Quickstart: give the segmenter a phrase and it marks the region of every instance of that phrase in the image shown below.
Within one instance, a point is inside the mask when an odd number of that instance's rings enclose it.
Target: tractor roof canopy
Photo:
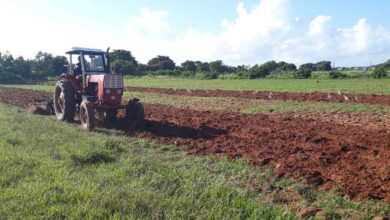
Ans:
[[[72,54],[70,55],[77,54],[81,54],[79,53],[88,54],[105,54],[106,52],[99,49],[86,48],[76,47],[71,47],[73,48],[69,51],[65,53],[68,54]]]

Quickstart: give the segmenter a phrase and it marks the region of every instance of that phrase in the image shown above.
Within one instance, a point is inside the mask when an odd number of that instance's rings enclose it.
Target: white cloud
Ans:
[[[318,37],[323,35],[326,34],[327,26],[326,26],[329,20],[330,22],[331,18],[330,16],[319,15],[310,22],[309,26],[309,30],[308,32],[309,36],[314,37]]]
[[[323,60],[336,61],[336,65],[367,65],[371,62],[376,63],[381,62],[389,58],[390,50],[390,29],[370,24],[364,17],[350,27],[335,27],[332,18],[327,15],[318,15],[308,22],[306,18],[290,16],[289,0],[259,0],[258,4],[252,8],[248,8],[242,1],[238,3],[236,9],[236,19],[221,19],[221,25],[212,32],[203,31],[197,27],[188,27],[180,33],[174,33],[173,28],[174,23],[169,22],[170,15],[169,11],[154,10],[147,7],[143,8],[138,16],[131,17],[125,26],[115,26],[91,20],[87,18],[73,16],[72,12],[67,12],[43,1],[44,9],[39,10],[40,5],[34,2],[23,2],[19,5],[13,2],[7,4],[3,3],[0,8],[0,51],[10,50],[13,54],[31,57],[39,50],[60,54],[73,46],[95,47],[102,48],[109,46],[131,50],[139,61],[144,62],[157,55],[168,55],[179,64],[187,59],[207,61],[220,59],[231,65],[260,63],[273,59],[278,61],[282,60],[298,64]]]
[[[184,32],[175,37],[169,36],[169,28],[159,29],[153,27],[158,26],[169,27],[166,21],[167,13],[159,11],[152,11],[143,9],[141,15],[130,20],[130,33],[128,37],[131,41],[128,45],[137,57],[143,62],[159,53],[169,55],[179,63],[187,59],[206,60],[212,60],[221,59],[230,64],[253,63],[260,62],[266,58],[274,43],[290,29],[287,17],[287,0],[263,0],[261,3],[252,9],[247,9],[242,1],[237,5],[237,18],[232,21],[226,19],[222,19],[221,24],[221,32],[214,34],[200,31],[195,28],[190,27]],[[143,31],[138,31],[137,23],[151,23],[150,27],[155,30],[158,30],[157,37],[150,36],[148,32]]]

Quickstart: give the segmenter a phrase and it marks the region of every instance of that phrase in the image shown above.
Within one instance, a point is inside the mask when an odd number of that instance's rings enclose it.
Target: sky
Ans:
[[[188,60],[212,61],[221,60],[230,65],[250,65],[259,64],[271,60],[291,62],[297,64],[329,60],[336,66],[366,66],[383,62],[390,59],[390,1],[383,0],[213,0],[184,1],[180,0],[107,0],[103,1],[91,0],[0,0],[0,52],[8,51],[15,56],[33,58],[38,51],[50,52],[56,55],[62,55],[73,46],[105,49],[109,46],[113,49],[123,49],[130,50],[139,62],[145,63],[150,59],[158,55],[168,55],[178,64]]]

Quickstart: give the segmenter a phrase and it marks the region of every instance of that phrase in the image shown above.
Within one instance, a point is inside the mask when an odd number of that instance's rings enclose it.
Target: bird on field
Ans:
[[[327,95],[328,100],[329,99],[331,99],[332,98],[329,92]]]
[[[187,93],[191,94],[191,90],[190,89],[186,89]]]
[[[341,91],[339,90],[337,90],[339,96],[340,94],[341,96]]]
[[[354,96],[354,100],[357,101],[358,101],[358,97],[356,96]]]
[[[268,96],[269,99],[272,99],[272,92],[270,92]]]
[[[345,95],[343,95],[345,101],[349,101],[349,98]]]

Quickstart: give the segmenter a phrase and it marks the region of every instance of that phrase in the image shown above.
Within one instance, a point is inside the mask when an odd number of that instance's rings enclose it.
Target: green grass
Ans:
[[[232,161],[226,158],[199,157],[187,155],[174,146],[159,145],[147,140],[126,136],[121,131],[100,129],[92,133],[81,131],[78,125],[57,122],[54,117],[29,116],[16,108],[0,105],[0,205],[0,219],[29,219],[33,218],[68,219],[82,218],[95,219],[149,219],[153,218],[170,219],[296,219],[293,213],[306,206],[319,207],[327,217],[336,216],[344,218],[363,218],[368,219],[376,215],[387,215],[390,211],[390,205],[373,201],[353,202],[339,196],[337,192],[323,192],[290,179],[274,179],[272,170],[252,166],[241,160]]]
[[[337,92],[337,90],[350,93],[373,94],[390,94],[390,79],[341,79],[337,80],[323,79],[308,79],[304,80],[300,79],[269,79],[247,80],[200,80],[190,79],[168,78],[161,78],[144,77],[140,78],[125,78],[125,84],[129,86],[146,87],[177,88],[200,89],[205,89],[247,90],[276,91],[274,92]]]

